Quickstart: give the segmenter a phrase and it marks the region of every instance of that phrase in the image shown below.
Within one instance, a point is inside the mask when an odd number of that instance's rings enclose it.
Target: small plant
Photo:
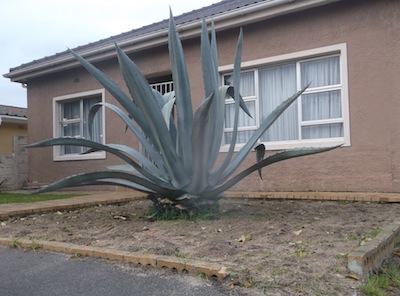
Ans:
[[[360,288],[360,291],[367,296],[378,296],[395,295],[399,295],[400,289],[400,264],[398,260],[389,259],[389,261],[384,263],[383,267],[378,270],[378,273],[369,278],[368,282]],[[397,239],[393,252],[393,256],[399,257],[398,251],[400,248],[400,239]]]
[[[89,115],[89,132],[91,132],[95,114],[101,107],[107,107],[118,115],[126,126],[138,139],[147,152],[148,157],[133,148],[119,144],[101,144],[87,139],[67,138],[49,139],[27,147],[42,147],[58,145],[84,146],[91,149],[87,152],[105,151],[114,155],[124,161],[126,165],[110,166],[108,170],[92,172],[71,176],[56,182],[38,191],[44,192],[70,186],[97,185],[109,184],[127,187],[147,193],[158,212],[170,212],[171,206],[190,215],[211,210],[218,209],[218,201],[222,198],[225,191],[250,174],[257,171],[261,174],[261,168],[286,159],[328,151],[337,147],[293,149],[280,152],[264,158],[265,146],[257,143],[259,139],[278,118],[304,91],[306,87],[284,101],[268,116],[264,119],[245,145],[235,155],[234,150],[237,140],[240,108],[251,117],[250,113],[240,94],[240,69],[242,50],[242,31],[240,30],[234,63],[233,86],[219,85],[218,59],[216,35],[213,22],[210,41],[206,21],[203,20],[201,39],[201,60],[205,94],[199,108],[193,114],[191,91],[182,45],[171,12],[169,24],[169,52],[171,63],[171,68],[175,91],[164,95],[152,89],[135,63],[116,44],[116,50],[119,63],[130,96],[108,77],[79,55],[71,51],[75,57],[116,99],[124,109],[106,102],[95,104],[91,109]],[[230,147],[221,162],[217,161],[222,140],[225,120],[225,97],[232,97],[235,101],[234,126]],[[257,163],[234,175],[245,159],[256,147]]]
[[[33,241],[31,245],[31,249],[34,251],[41,249],[41,245]]]
[[[11,248],[21,248],[21,244],[18,239],[19,238],[16,238],[12,239],[11,243],[10,247],[11,245]]]
[[[67,228],[69,227],[63,226],[61,229],[62,231],[68,233],[72,233],[71,229]]]

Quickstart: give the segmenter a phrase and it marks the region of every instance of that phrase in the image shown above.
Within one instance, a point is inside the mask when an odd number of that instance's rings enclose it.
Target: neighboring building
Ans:
[[[264,0],[232,0],[219,3],[175,17],[183,43],[188,69],[194,106],[198,107],[203,95],[203,89],[200,59],[200,32],[202,16],[209,21],[213,16],[217,33],[221,81],[229,84],[239,27],[243,27],[244,37],[241,88],[245,100],[254,118],[243,117],[240,123],[240,141],[244,142],[257,127],[262,119],[283,99],[311,81],[311,86],[262,139],[270,153],[281,149],[309,146],[325,146],[343,143],[343,147],[327,153],[281,162],[264,169],[264,181],[260,181],[256,172],[240,183],[232,190],[262,191],[353,191],[400,192],[400,0]],[[10,69],[5,76],[16,82],[28,84],[29,140],[35,142],[48,138],[63,136],[86,137],[85,116],[91,104],[98,101],[116,102],[109,93],[74,60],[67,51]],[[121,86],[125,85],[118,67],[113,43],[118,43],[138,65],[151,83],[163,83],[171,80],[167,41],[168,20],[79,47],[74,49],[108,75]],[[59,147],[29,150],[30,180],[42,183],[48,183],[69,175],[85,171],[102,169],[108,165],[118,163],[116,158],[103,152],[80,155],[81,150]],[[141,149],[138,140],[125,134],[125,126],[111,111],[106,110],[98,117],[95,132],[98,141],[110,143],[122,143]],[[231,123],[228,117],[224,134],[223,154],[230,139]],[[243,167],[255,162],[255,156],[251,154]],[[226,102],[226,111],[229,118],[231,100]]]
[[[24,108],[2,105],[0,105],[0,155],[12,155],[14,152],[14,140],[15,136],[26,136],[28,132],[27,129],[27,110],[28,109]]]
[[[27,110],[28,109],[10,106],[0,105],[0,190],[5,190],[18,189],[22,188],[28,177],[28,154],[24,146],[28,144],[27,135]]]

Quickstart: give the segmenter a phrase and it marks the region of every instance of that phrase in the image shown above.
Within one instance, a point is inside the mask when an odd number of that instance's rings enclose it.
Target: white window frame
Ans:
[[[103,103],[105,100],[105,89],[98,89],[94,90],[71,94],[67,95],[59,96],[53,98],[53,137],[58,138],[62,136],[60,126],[62,120],[61,115],[61,104],[67,101],[74,100],[82,100],[95,96],[100,96]],[[85,154],[61,154],[61,146],[53,146],[53,161],[62,161],[81,160],[102,159],[106,159],[106,151],[101,151]],[[105,144],[105,111],[103,105],[102,110],[102,144]]]
[[[343,137],[337,138],[311,139],[292,140],[288,141],[267,142],[263,142],[267,150],[280,150],[305,147],[322,147],[338,145],[351,146],[350,135],[349,100],[348,87],[347,52],[347,43],[341,43],[333,45],[307,50],[260,59],[250,61],[242,62],[241,67],[241,71],[252,70],[284,63],[295,62],[298,64],[304,60],[309,60],[315,58],[320,58],[335,55],[339,55],[340,61],[340,66],[341,84],[333,86],[326,87],[329,91],[332,87],[341,89],[342,117],[340,121],[343,125]],[[255,71],[256,97],[256,114],[252,116],[256,116],[258,127],[259,123],[259,96],[257,92],[259,88],[258,83],[257,71]],[[233,69],[233,64],[221,66],[218,69],[222,80],[224,75],[232,73]],[[304,94],[319,91],[325,87],[309,88]],[[311,121],[305,122],[299,120],[299,127],[316,123]],[[220,152],[227,152],[230,145],[221,146]],[[244,145],[244,142],[235,146],[235,151],[239,151]],[[328,119],[326,123],[335,123],[336,119]],[[301,112],[301,103],[297,111]],[[318,120],[318,124],[324,123],[322,120]],[[227,103],[231,102],[227,99]],[[225,129],[224,132],[229,130]]]

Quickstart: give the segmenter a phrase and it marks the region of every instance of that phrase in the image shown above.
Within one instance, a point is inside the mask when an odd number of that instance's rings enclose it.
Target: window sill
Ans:
[[[106,153],[104,152],[94,152],[96,153],[84,154],[79,154],[59,155],[54,155],[53,160],[54,161],[72,161],[89,160],[93,160],[106,159]]]
[[[256,143],[255,146],[259,144],[264,144],[267,151],[283,150],[304,148],[319,147],[328,147],[340,145],[344,147],[350,146],[350,141],[346,141],[345,138],[331,138],[329,139],[317,139],[307,140],[295,141],[269,142],[264,142]],[[221,147],[220,152],[225,153],[229,151],[229,145],[225,145]],[[236,145],[234,151],[237,152],[245,145],[244,143]]]

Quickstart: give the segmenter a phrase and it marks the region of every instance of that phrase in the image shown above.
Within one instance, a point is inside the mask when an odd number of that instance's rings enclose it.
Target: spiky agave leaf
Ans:
[[[116,156],[123,160],[130,165],[136,169],[144,177],[154,183],[167,188],[173,188],[168,181],[168,179],[164,179],[159,170],[155,171],[145,169],[139,164],[125,154],[130,154],[131,150],[126,150],[124,145],[120,145],[106,144],[106,145],[92,141],[84,139],[70,138],[53,138],[25,146],[28,148],[41,147],[46,147],[62,145],[76,146],[92,148],[94,152],[95,151],[105,151],[111,153]]]
[[[123,180],[131,182],[139,185],[143,189],[140,191],[148,190],[149,193],[156,192],[163,194],[181,194],[181,191],[175,190],[167,189],[161,186],[155,184],[143,178],[130,174],[124,172],[108,171],[100,171],[96,172],[92,172],[74,175],[55,182],[39,190],[35,193],[42,193],[56,190],[67,187],[81,186],[92,185],[97,185],[101,183],[114,184],[119,183]],[[114,179],[117,182],[113,182]]]
[[[191,135],[193,120],[192,100],[191,96],[190,85],[185,59],[181,42],[179,37],[171,10],[170,11],[169,29],[168,40],[170,61],[176,99],[177,121],[177,152],[185,169],[186,173],[190,176],[192,173],[193,168],[192,163],[192,148]]]
[[[141,72],[134,62],[117,46],[116,46],[119,63],[127,86],[136,104],[142,113],[145,121],[151,131],[155,136],[155,140],[154,144],[160,152],[165,164],[167,170],[171,177],[171,182],[176,188],[181,189],[188,184],[190,180],[181,160],[178,156],[175,147],[155,98],[150,86]],[[177,97],[178,92],[174,91]]]
[[[277,162],[293,158],[309,155],[320,153],[332,150],[343,145],[338,145],[336,146],[328,147],[306,148],[302,148],[287,150],[275,154],[251,166],[233,177],[223,184],[211,190],[204,192],[201,196],[219,196],[219,195],[233,186],[241,180],[257,170]]]
[[[96,113],[100,107],[104,106],[110,109],[116,113],[124,122],[126,124],[127,128],[131,130],[138,139],[149,154],[153,160],[161,170],[165,172],[164,167],[165,166],[164,161],[154,147],[144,135],[142,131],[136,127],[136,126],[132,121],[130,117],[124,113],[121,109],[114,105],[109,103],[105,103],[101,102],[93,105],[90,110],[88,118],[88,125],[90,134],[91,134],[93,123],[94,117]]]

